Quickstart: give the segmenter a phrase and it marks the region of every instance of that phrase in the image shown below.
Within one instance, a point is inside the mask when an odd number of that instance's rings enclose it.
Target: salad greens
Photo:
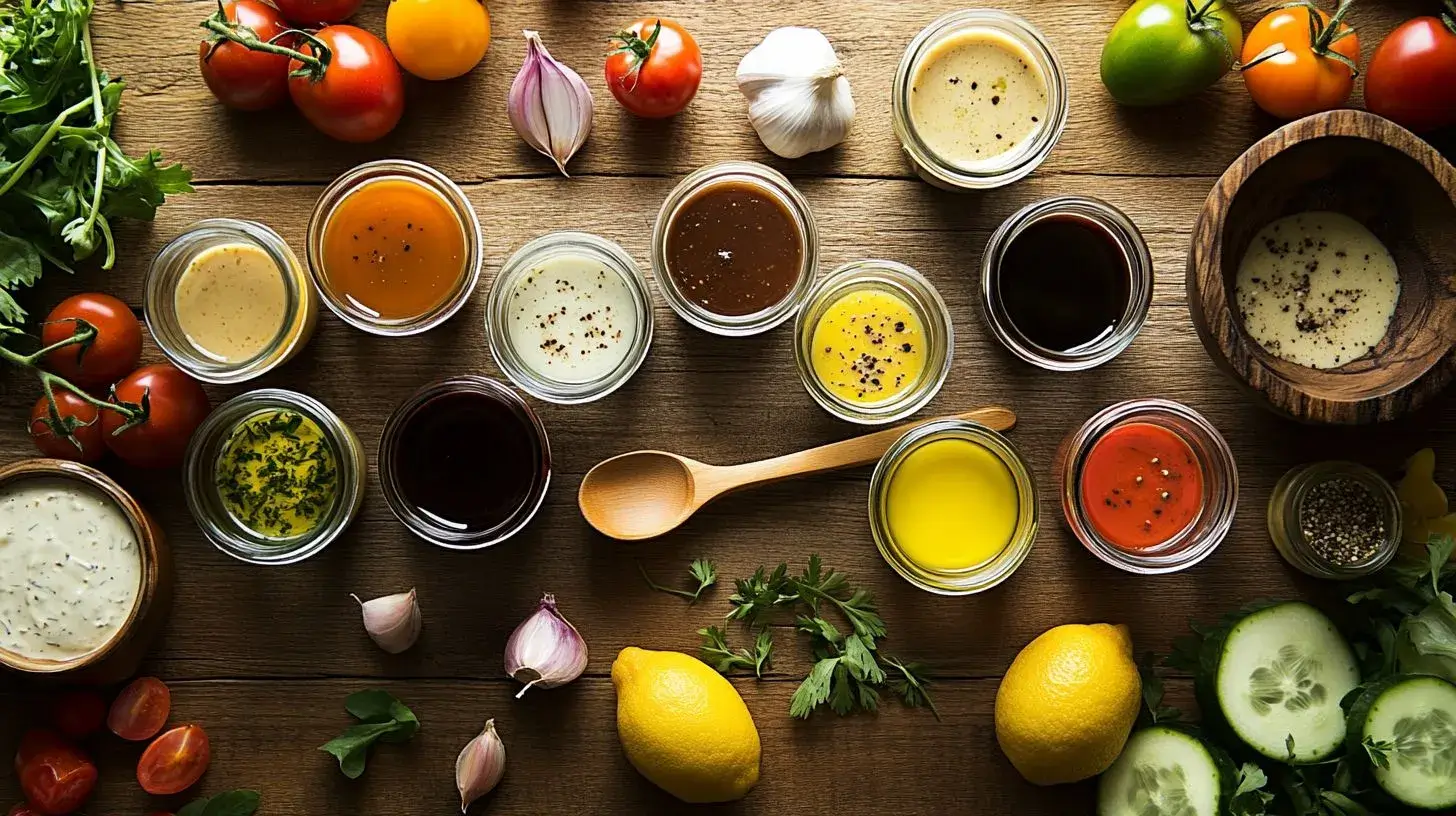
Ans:
[[[257,810],[261,801],[260,793],[252,790],[240,789],[225,792],[209,797],[198,798],[185,805],[177,812],[177,816],[252,816]]]
[[[335,756],[345,777],[356,779],[364,773],[370,747],[377,742],[402,743],[412,739],[420,728],[419,720],[409,708],[388,692],[376,688],[350,694],[345,701],[345,709],[360,722],[350,726],[335,738],[318,749]]]

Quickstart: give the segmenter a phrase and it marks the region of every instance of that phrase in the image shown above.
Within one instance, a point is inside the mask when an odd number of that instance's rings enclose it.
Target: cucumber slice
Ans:
[[[1404,804],[1427,811],[1456,807],[1456,686],[1441,678],[1426,676],[1396,677],[1367,689],[1351,709],[1349,728],[1352,749],[1368,757],[1381,756],[1384,762],[1373,762],[1373,776],[1381,789]]]
[[[1252,749],[1273,760],[1301,764],[1319,762],[1333,755],[1344,744],[1346,723],[1339,701],[1359,684],[1359,670],[1352,651],[1329,618],[1310,605],[1299,602],[1282,602],[1251,612],[1233,624],[1222,639],[1211,642],[1217,662],[1212,690],[1221,716],[1237,737]]]
[[[1131,736],[1118,759],[1099,779],[1097,816],[1218,816],[1225,791],[1230,783],[1231,763],[1192,735],[1170,727],[1156,725],[1138,730]]]

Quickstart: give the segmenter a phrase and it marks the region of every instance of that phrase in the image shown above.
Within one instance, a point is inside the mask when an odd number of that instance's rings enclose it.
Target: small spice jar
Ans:
[[[1389,482],[1368,467],[1347,461],[1326,461],[1292,468],[1279,480],[1270,496],[1267,514],[1269,533],[1277,550],[1290,565],[1313,577],[1332,580],[1349,580],[1373,574],[1387,565],[1398,553],[1403,514],[1397,495]]]

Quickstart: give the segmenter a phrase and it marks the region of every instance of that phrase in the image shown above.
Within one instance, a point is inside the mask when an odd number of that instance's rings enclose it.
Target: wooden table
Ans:
[[[944,194],[915,179],[902,162],[888,113],[891,78],[903,47],[924,24],[958,4],[944,0],[786,0],[754,2],[663,0],[652,7],[604,0],[494,0],[495,39],[484,64],[463,81],[410,85],[406,119],[388,140],[364,147],[331,143],[291,112],[240,116],[216,105],[196,74],[197,22],[212,11],[211,0],[145,0],[99,9],[93,28],[100,64],[130,81],[119,120],[119,140],[133,153],[155,146],[193,168],[198,191],[167,203],[153,227],[124,226],[116,271],[71,281],[57,273],[29,303],[42,314],[63,291],[106,289],[139,305],[142,274],[155,251],[194,219],[225,215],[266,221],[300,250],[310,209],[323,184],[360,161],[396,155],[432,163],[464,186],[481,217],[488,276],[526,239],[552,230],[583,229],[619,242],[642,263],[662,197],[686,171],[720,159],[763,159],[790,174],[813,206],[823,239],[822,269],[867,256],[900,260],[925,272],[948,300],[956,326],[955,370],[925,417],[1000,402],[1021,413],[1014,437],[1041,478],[1043,528],[1029,561],[1000,589],[968,599],[932,597],[899,579],[876,554],[866,520],[867,470],[783,485],[722,500],[668,539],[630,546],[596,536],[576,512],[580,476],[599,459],[635,448],[662,447],[721,464],[770,456],[854,434],[811,403],[795,375],[789,328],[744,341],[715,338],[686,326],[658,299],[656,343],[643,369],[623,390],[592,406],[565,408],[536,403],[549,430],[558,470],[543,510],[525,533],[484,553],[452,553],[413,539],[392,516],[374,483],[354,528],[322,556],[295,566],[266,569],[235,562],[205,542],[184,508],[177,476],[111,469],[166,525],[178,565],[175,611],[144,669],[172,685],[175,723],[200,722],[212,736],[213,766],[196,792],[257,787],[267,814],[445,814],[456,808],[452,760],[487,718],[494,717],[510,753],[506,781],[480,812],[507,814],[631,814],[674,811],[676,803],[633,772],[616,741],[610,663],[626,645],[696,652],[696,628],[719,621],[732,587],[720,586],[695,608],[643,585],[638,562],[661,580],[682,576],[691,557],[710,555],[725,580],[786,559],[797,569],[814,551],[876,593],[891,633],[886,649],[935,664],[941,720],[888,703],[879,715],[791,721],[787,700],[808,666],[792,631],[782,628],[772,677],[735,679],[763,736],[762,782],[746,801],[721,810],[757,814],[940,813],[1034,816],[1091,813],[1091,785],[1038,789],[1023,782],[997,750],[991,719],[998,678],[1024,643],[1057,623],[1127,622],[1140,650],[1166,650],[1189,618],[1209,620],[1253,598],[1295,595],[1338,599],[1339,589],[1301,578],[1278,558],[1264,531],[1264,504],[1276,478],[1297,462],[1347,455],[1391,473],[1415,447],[1436,445],[1441,482],[1456,488],[1456,393],[1388,428],[1301,428],[1254,407],[1209,363],[1189,321],[1182,278],[1191,225],[1215,175],[1274,123],[1254,110],[1236,76],[1179,108],[1134,112],[1113,106],[1097,78],[1099,46],[1125,4],[1119,0],[1002,3],[1041,28],[1059,51],[1071,80],[1072,117],[1064,138],[1038,173],[1006,189],[970,196]],[[1099,407],[1136,395],[1180,399],[1212,418],[1236,451],[1243,488],[1237,524],[1220,551],[1198,568],[1160,579],[1129,576],[1098,563],[1062,529],[1049,472],[1056,443]],[[1028,202],[1056,194],[1098,195],[1126,211],[1146,234],[1158,271],[1150,321],[1130,350],[1103,368],[1073,376],[1041,372],[1012,359],[986,332],[975,299],[980,251],[999,221]],[[454,373],[498,374],[485,347],[484,285],[461,315],[433,333],[400,341],[370,337],[326,314],[310,349],[283,370],[252,385],[298,388],[325,400],[374,450],[387,412],[424,381]],[[732,77],[738,58],[774,26],[819,26],[844,59],[861,110],[848,143],[797,163],[771,158],[752,133]],[[665,123],[632,119],[610,100],[601,76],[602,35],[649,9],[681,20],[698,35],[707,62],[703,88],[686,114]],[[525,51],[520,29],[539,29],[550,49],[588,78],[598,106],[593,136],[566,181],[512,133],[505,114],[505,93]],[[553,591],[592,647],[587,675],[573,685],[516,699],[502,668],[503,641],[544,591]],[[316,747],[347,725],[343,696],[371,685],[387,688],[413,706],[425,728],[411,744],[378,749],[364,778],[349,783]],[[378,595],[418,586],[427,625],[416,649],[390,658],[367,641],[351,594]],[[101,747],[102,783],[91,813],[139,814],[151,808],[131,777],[137,747]],[[36,395],[33,381],[7,374],[0,434],[6,461],[31,455],[21,419]],[[1431,3],[1366,2],[1352,14],[1367,54],[1395,23]],[[11,681],[0,698],[0,755],[9,756],[34,696]],[[18,798],[9,762],[0,763],[0,808]],[[384,2],[369,0],[360,24],[382,33]],[[1246,28],[1275,2],[1239,3]],[[1188,681],[1172,681],[1173,699],[1187,701]],[[209,389],[219,403],[243,388]]]

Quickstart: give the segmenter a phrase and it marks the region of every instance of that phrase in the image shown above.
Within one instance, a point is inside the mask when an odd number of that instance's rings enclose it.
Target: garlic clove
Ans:
[[[535,31],[526,30],[527,56],[510,89],[508,100],[508,115],[513,127],[527,144],[553,160],[562,174],[567,175],[565,166],[585,142],[590,132],[594,110],[594,105],[590,90],[579,74],[551,56]]]
[[[461,799],[461,814],[467,813],[471,804],[487,794],[497,786],[503,776],[505,760],[505,748],[494,726],[494,719],[486,721],[482,731],[463,748],[457,758],[456,767],[456,780]]]
[[[796,158],[833,147],[847,138],[856,111],[849,82],[831,43],[820,31],[810,28],[788,27],[774,30],[741,60],[736,75],[739,88],[749,102],[749,119],[765,146],[783,158]]]
[[[356,595],[350,596],[360,604],[365,630],[379,647],[390,654],[398,654],[412,647],[422,631],[422,615],[418,604],[416,590],[412,588],[407,592],[380,597],[364,602]]]
[[[538,604],[537,610],[513,631],[506,645],[504,662],[507,675],[527,685],[517,694],[518,699],[535,685],[547,690],[569,683],[584,673],[588,660],[588,649],[578,630],[559,613],[554,595],[546,593]]]

